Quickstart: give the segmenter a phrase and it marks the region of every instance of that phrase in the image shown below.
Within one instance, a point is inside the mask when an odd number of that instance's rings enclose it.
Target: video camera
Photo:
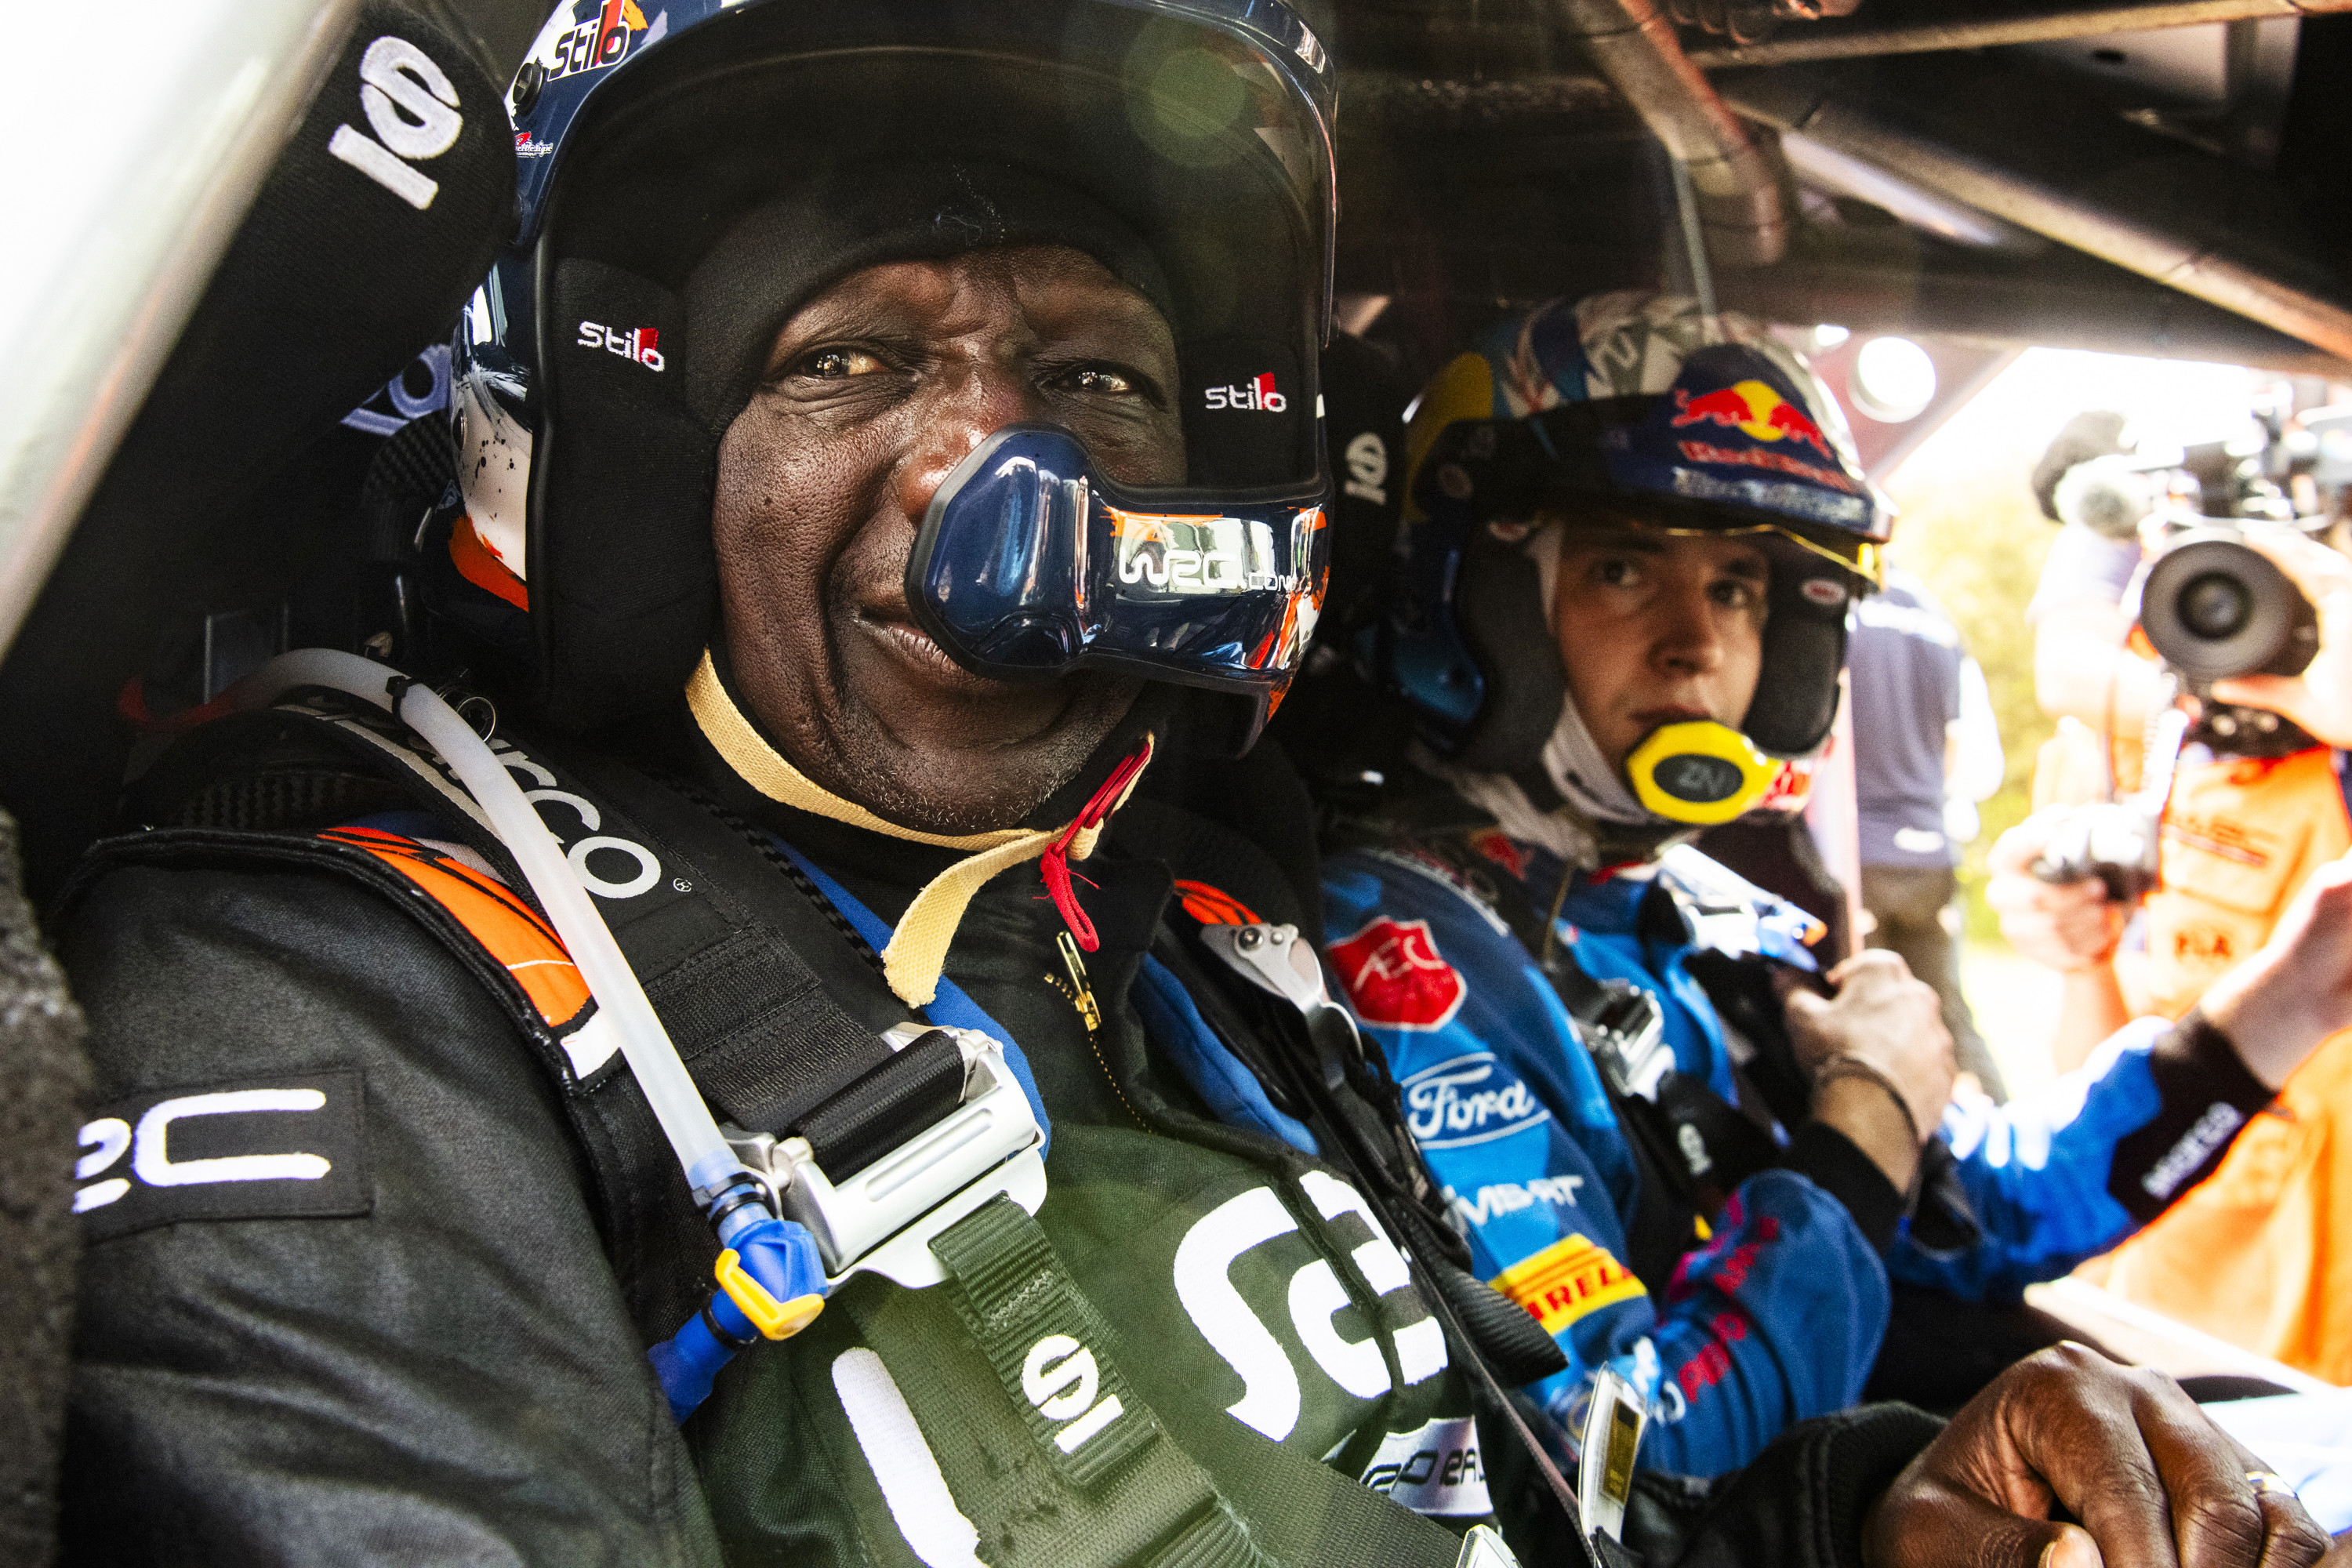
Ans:
[[[2200,702],[2200,721],[2184,739],[2242,755],[2279,756],[2315,744],[2307,734],[2273,711],[2218,702],[2210,690],[2216,681],[2252,674],[2298,675],[2318,648],[2316,614],[2291,581],[2247,542],[2250,526],[2326,527],[2332,497],[2352,480],[2352,409],[2310,411],[2291,429],[2291,400],[2284,390],[2253,407],[2256,429],[2241,437],[2157,453],[2104,456],[2069,467],[2055,487],[2054,508],[2061,517],[2113,538],[2138,541],[2153,551],[2123,603],[2156,655]]]
[[[2207,707],[2221,710],[2204,721],[2223,743],[2276,733],[2284,722],[2275,714],[2214,703],[2210,693],[2213,681],[2254,674],[2296,675],[2308,666],[2319,645],[2315,608],[2283,572],[2250,545],[2244,528],[2222,519],[2190,518],[2167,521],[2167,542],[2126,602],[2155,652]],[[2217,723],[2235,714],[2241,721],[2232,726]]]
[[[2099,880],[2117,904],[2135,904],[2158,882],[2161,820],[2180,749],[2192,741],[2242,756],[2283,756],[2317,743],[2306,731],[2274,711],[2217,700],[2214,682],[2253,674],[2298,675],[2310,664],[2320,642],[2315,610],[2290,579],[2248,542],[2248,525],[2325,526],[2321,498],[2352,481],[2352,410],[2321,412],[2290,431],[2288,405],[2282,400],[2255,406],[2258,437],[2192,447],[2154,458],[2100,458],[2070,468],[2056,489],[2057,510],[2110,537],[2147,539],[2147,521],[2161,520],[2162,542],[2126,593],[2123,606],[2158,658],[2199,705],[2196,721],[2168,703],[2151,719],[2146,741],[2141,787],[2130,797],[2076,807],[2061,821],[2031,871],[2049,883]]]

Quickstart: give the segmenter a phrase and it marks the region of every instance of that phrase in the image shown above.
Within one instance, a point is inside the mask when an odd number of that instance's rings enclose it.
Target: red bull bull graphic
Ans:
[[[1696,439],[1679,442],[1680,454],[1690,462],[1761,468],[1830,485],[1853,494],[1857,489],[1820,426],[1806,411],[1759,379],[1746,379],[1717,390],[1694,395],[1679,387],[1673,395],[1677,411],[1669,421],[1674,429],[1709,425],[1737,431],[1765,447],[1727,447]],[[1828,466],[1797,455],[1795,447],[1811,447]],[[1788,451],[1769,449],[1782,441],[1793,444]]]
[[[1771,443],[1790,438],[1811,446],[1825,458],[1835,461],[1835,454],[1817,424],[1802,408],[1786,400],[1765,382],[1749,378],[1725,388],[1694,397],[1678,388],[1674,395],[1679,411],[1670,422],[1676,428],[1707,423],[1738,429],[1756,440]]]

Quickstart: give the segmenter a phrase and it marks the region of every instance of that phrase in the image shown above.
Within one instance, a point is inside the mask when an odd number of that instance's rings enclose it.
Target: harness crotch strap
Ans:
[[[730,767],[761,794],[781,804],[844,824],[908,841],[969,853],[924,886],[900,918],[882,955],[886,980],[895,994],[912,1006],[932,1004],[947,953],[972,897],[1000,872],[1044,856],[1048,890],[1080,947],[1092,952],[1099,946],[1093,927],[1075,898],[1066,862],[1086,859],[1093,853],[1110,815],[1125,805],[1155,752],[1151,737],[1118,766],[1070,824],[1049,829],[1003,829],[962,836],[933,834],[896,825],[812,782],[773,749],[733,701],[707,651],[685,689],[688,706],[697,725]]]

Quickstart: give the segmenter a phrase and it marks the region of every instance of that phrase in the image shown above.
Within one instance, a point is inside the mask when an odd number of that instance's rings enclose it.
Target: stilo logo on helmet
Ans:
[[[605,351],[622,356],[656,373],[664,371],[666,363],[658,349],[658,330],[651,327],[619,329],[583,320],[579,324],[575,346]]]
[[[648,31],[646,21],[635,0],[604,0],[594,16],[556,34],[551,51],[542,65],[546,81],[613,65],[626,54],[633,37]]]
[[[1210,386],[1205,393],[1205,405],[1208,409],[1282,413],[1286,410],[1288,399],[1277,390],[1273,373],[1262,373],[1253,377],[1245,385]]]

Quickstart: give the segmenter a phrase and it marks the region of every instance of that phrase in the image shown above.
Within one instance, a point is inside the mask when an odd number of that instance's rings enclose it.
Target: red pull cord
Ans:
[[[1149,742],[1121,762],[1076,816],[1061,837],[1045,852],[1040,869],[1053,902],[1080,949],[1090,953],[1100,948],[1096,929],[1075,895],[1067,851],[1078,831],[1100,825],[1150,759],[1152,750]]]

